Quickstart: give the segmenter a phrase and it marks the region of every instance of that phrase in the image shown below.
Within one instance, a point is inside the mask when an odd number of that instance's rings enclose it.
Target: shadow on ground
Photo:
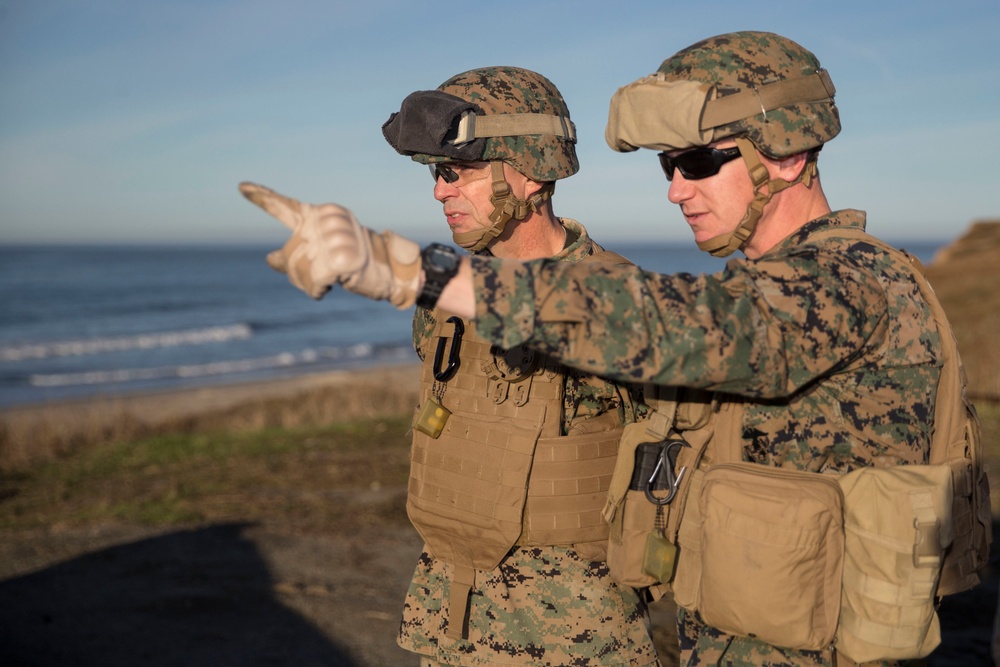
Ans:
[[[232,665],[310,665],[347,666],[360,664],[323,635],[311,622],[282,604],[275,593],[275,583],[255,544],[242,536],[246,525],[230,524],[174,533],[97,551],[39,571],[0,583],[0,665],[38,666],[73,665],[219,666]]]
[[[404,530],[364,536],[311,536],[279,534],[239,523],[181,531],[106,548],[0,582],[0,665],[48,667],[75,665],[170,667],[321,665],[326,667],[415,664],[415,658],[394,646],[402,598],[420,542]],[[1000,582],[1000,547],[994,548],[985,581],[971,591],[945,598],[940,609],[943,643],[927,660],[927,667],[989,667],[991,638]],[[994,545],[1000,545],[1000,521],[993,523]]]

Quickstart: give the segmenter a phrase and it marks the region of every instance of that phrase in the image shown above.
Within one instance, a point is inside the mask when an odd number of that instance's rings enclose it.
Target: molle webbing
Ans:
[[[495,377],[500,373],[490,345],[473,333],[471,325],[462,340],[460,369],[449,382],[442,401],[453,414],[440,438],[433,440],[421,434],[414,441],[410,487],[412,511],[443,515],[433,519],[422,516],[426,538],[435,556],[454,563],[469,559],[479,569],[493,569],[513,545],[566,545],[606,541],[608,530],[600,515],[611,478],[622,428],[617,413],[601,415],[602,428],[590,434],[560,436],[563,375],[546,366],[541,356],[527,364],[538,363],[531,375],[516,383]],[[424,364],[422,399],[430,397],[433,372],[429,364]],[[458,536],[470,530],[476,545],[460,547]],[[447,334],[453,326],[439,323],[438,332]],[[450,524],[461,515],[462,526]],[[533,353],[523,350],[523,358],[530,359]],[[427,539],[435,533],[442,543]]]
[[[461,344],[461,365],[454,377],[447,382],[443,402],[453,414],[465,413],[488,419],[504,418],[537,425],[542,436],[556,436],[560,433],[561,415],[552,406],[561,407],[562,393],[561,377],[553,371],[538,373],[519,383],[510,383],[488,377],[485,372],[493,360],[490,343],[475,335],[473,324],[468,323]],[[432,368],[426,362],[423,366],[421,381],[421,400],[426,400],[431,396],[434,380]],[[439,323],[436,335],[448,335],[447,329],[453,330],[453,325]],[[533,402],[529,405],[529,394]]]
[[[622,430],[616,413],[606,413],[609,429],[594,433],[540,439],[536,447],[524,513],[523,532],[518,541],[519,545],[566,545],[586,543],[602,543],[608,539],[609,527],[602,517],[601,512],[608,493]]]

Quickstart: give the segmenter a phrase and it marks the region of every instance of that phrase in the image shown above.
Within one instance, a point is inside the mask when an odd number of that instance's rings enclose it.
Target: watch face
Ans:
[[[443,246],[431,246],[426,258],[428,264],[436,270],[445,272],[451,270],[457,266],[458,262],[458,258],[454,251]]]

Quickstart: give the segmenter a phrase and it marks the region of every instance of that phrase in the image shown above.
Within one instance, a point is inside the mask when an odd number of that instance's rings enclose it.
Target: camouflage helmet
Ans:
[[[792,40],[773,33],[748,31],[730,33],[702,40],[667,58],[655,73],[619,89],[612,98],[605,138],[613,151],[630,152],[642,147],[668,152],[703,147],[730,137],[735,141],[751,179],[755,195],[735,229],[698,243],[698,247],[716,256],[726,256],[746,246],[772,196],[800,182],[808,188],[817,176],[816,153],[840,131],[839,113],[834,102],[835,89],[827,71],[823,69],[815,56]],[[803,153],[808,156],[804,166],[794,180],[770,179],[768,169],[761,163],[757,151],[775,160]]]
[[[663,61],[656,73],[619,90],[613,101],[606,137],[613,150],[628,151],[643,147],[668,151],[703,146],[732,136],[745,136],[763,153],[773,158],[781,158],[819,147],[837,135],[841,128],[838,110],[834,101],[835,89],[829,75],[812,53],[788,38],[769,32],[746,31],[725,34],[699,41]],[[655,118],[649,108],[640,125],[636,125],[636,108],[658,106]]]
[[[473,69],[453,76],[439,86],[436,97],[429,91],[414,93],[405,100],[400,112],[392,115],[382,128],[386,138],[397,151],[423,164],[457,161],[504,161],[534,181],[547,182],[569,177],[579,170],[575,148],[575,130],[566,104],[560,92],[548,78],[529,70],[505,65]],[[468,143],[456,140],[460,122],[475,114],[475,134]],[[495,129],[488,129],[491,121],[496,124]],[[453,148],[457,142],[461,150]]]
[[[393,113],[382,127],[385,138],[396,151],[421,163],[431,165],[446,162],[489,162],[492,180],[492,226],[452,235],[458,246],[477,252],[486,248],[505,231],[507,222],[524,220],[541,209],[554,192],[555,181],[572,175],[580,169],[575,150],[576,134],[566,105],[556,86],[543,75],[517,67],[486,67],[467,71],[450,78],[433,91],[417,91],[404,99],[399,112]],[[512,191],[503,171],[504,162],[542,186],[533,194],[523,200]]]

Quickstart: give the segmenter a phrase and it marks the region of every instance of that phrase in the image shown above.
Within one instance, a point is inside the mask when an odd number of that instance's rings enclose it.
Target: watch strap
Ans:
[[[422,251],[422,260],[425,278],[422,289],[416,300],[418,306],[428,309],[434,308],[444,288],[458,272],[458,256],[454,249],[442,244],[432,243]],[[452,257],[452,266],[447,268],[438,266],[431,260],[432,254],[446,254]]]

